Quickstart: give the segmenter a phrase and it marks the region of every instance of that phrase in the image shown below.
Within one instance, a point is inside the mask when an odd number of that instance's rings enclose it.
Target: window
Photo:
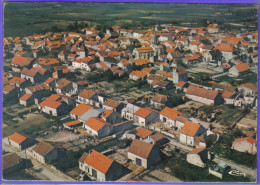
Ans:
[[[92,169],[92,176],[97,179],[97,171],[94,169]]]

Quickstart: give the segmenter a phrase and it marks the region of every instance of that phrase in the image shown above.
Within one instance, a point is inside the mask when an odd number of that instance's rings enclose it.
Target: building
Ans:
[[[244,138],[240,138],[236,139],[232,142],[232,146],[231,148],[240,152],[243,152],[252,154],[256,154],[257,150],[257,141],[254,139],[250,137],[246,137]]]
[[[80,104],[71,111],[70,112],[70,117],[73,119],[77,119],[75,120],[79,119],[80,115],[81,116],[90,110],[94,108],[95,107],[93,107],[89,105],[84,104]]]
[[[46,69],[39,67],[34,67],[30,69],[24,68],[23,69],[21,72],[21,78],[23,78],[27,80],[32,83],[38,83],[46,81],[51,75],[50,71],[49,71]]]
[[[132,71],[129,75],[129,79],[135,80],[136,81],[140,79],[144,80],[145,79],[146,79],[148,72],[138,71]]]
[[[82,122],[80,120],[77,120],[73,121],[67,122],[63,124],[64,128],[68,129],[69,130],[74,130],[75,128],[82,127]]]
[[[83,171],[84,171],[89,175],[98,181],[114,181],[120,178],[123,174],[123,166],[115,161],[100,153],[94,150],[92,150],[90,154],[84,153],[83,154],[79,160],[79,168]]]
[[[173,82],[174,84],[178,84],[178,82],[183,81],[185,82],[188,81],[188,76],[186,71],[185,68],[181,67],[177,67],[173,69]]]
[[[101,118],[99,118],[91,117],[90,119],[83,124],[83,127],[87,133],[96,137],[99,139],[105,137],[109,136],[113,131],[113,127],[108,123]]]
[[[2,156],[2,169],[3,175],[9,174],[24,168],[25,166],[25,161],[22,161],[20,157],[15,153],[7,153],[3,155]]]
[[[52,116],[58,116],[63,115],[69,113],[69,106],[63,101],[61,97],[55,94],[52,94],[51,96],[47,98],[38,105],[38,108],[43,112]]]
[[[120,115],[121,114],[112,110],[106,110],[106,111],[102,113],[101,118],[105,120],[107,122],[111,124],[113,124],[120,123],[122,120]]]
[[[134,118],[134,113],[140,109],[141,108],[137,106],[130,103],[128,103],[121,111],[121,117],[128,120],[133,120]]]
[[[131,144],[128,150],[128,159],[132,160],[133,162],[134,163],[145,168],[147,168],[154,164],[155,164],[161,160],[160,155],[160,151],[155,145],[147,143],[143,141],[135,139]]]
[[[40,141],[42,142],[40,142],[32,148],[32,150],[33,158],[34,158],[40,162],[44,164],[47,163],[51,162],[52,160],[56,160],[61,157],[64,156],[65,152],[65,149],[54,143],[50,142]]]
[[[20,104],[25,106],[29,106],[34,104],[34,96],[31,94],[24,94],[21,98],[20,96],[19,102]]]
[[[211,104],[215,105],[219,105],[224,103],[224,101],[219,92],[217,91],[210,90],[203,88],[200,87],[195,85],[190,85],[187,90],[186,93],[186,97],[195,101],[200,102],[204,104],[211,105]]]
[[[160,113],[160,121],[170,127],[174,127],[178,126],[176,124],[176,119],[179,115],[183,114],[182,113],[174,109],[168,108],[170,107],[165,107]]]
[[[206,167],[206,163],[205,163],[208,158],[208,152],[206,148],[196,148],[194,149],[188,153],[186,159],[188,163],[198,166],[203,168]]]
[[[36,144],[38,142],[32,138],[31,137],[24,134],[22,134],[15,132],[14,134],[7,137],[8,144],[13,146],[14,147],[18,148],[19,150],[23,150],[32,146]]]
[[[173,101],[169,96],[160,94],[156,94],[151,98],[150,103],[150,105],[158,109],[162,109],[164,106],[171,107],[173,106]]]
[[[84,89],[86,90],[83,90],[80,94],[79,92],[78,98],[78,102],[86,104],[92,105],[96,107],[101,107],[101,104],[105,101],[103,97],[100,96],[95,92],[88,90]]]
[[[254,84],[250,83],[245,83],[247,84],[242,84],[238,86],[238,91],[242,94],[244,95],[255,96],[257,95],[257,91],[258,91],[256,86]]]
[[[237,64],[230,68],[229,70],[229,74],[230,74],[235,77],[237,77],[241,75],[244,75],[250,73],[251,68],[250,67],[247,63],[243,63],[241,64]]]
[[[183,127],[180,132],[180,142],[191,146],[194,146],[195,137],[199,136],[207,131],[206,130],[202,125],[189,121],[187,121]]]
[[[159,112],[149,108],[141,108],[135,112],[134,115],[134,122],[140,125],[141,126],[146,126],[151,123],[156,121],[157,119],[158,121],[159,116]]]
[[[121,113],[121,111],[124,107],[124,104],[121,102],[110,99],[107,99],[103,104],[103,108],[109,110],[110,110]]]
[[[151,135],[152,135],[153,132],[150,131],[142,127],[140,127],[137,129],[136,138],[142,140],[146,139]]]

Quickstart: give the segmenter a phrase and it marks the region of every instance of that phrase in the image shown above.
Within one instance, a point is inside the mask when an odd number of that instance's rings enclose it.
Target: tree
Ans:
[[[106,70],[103,74],[104,76],[104,80],[105,80],[109,82],[113,81],[114,80],[114,76],[112,71],[110,70],[112,69],[110,69]]]
[[[208,21],[205,19],[200,19],[197,24],[198,27],[207,27],[208,25]]]

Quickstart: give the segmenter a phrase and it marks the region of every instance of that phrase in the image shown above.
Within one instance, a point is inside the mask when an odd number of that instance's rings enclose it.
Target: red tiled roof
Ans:
[[[146,138],[152,134],[152,132],[142,127],[139,127],[137,130],[136,136],[138,136],[144,139],[145,138]]]
[[[187,121],[184,125],[180,132],[181,133],[185,135],[191,136],[191,137],[195,136],[195,135],[200,127],[200,125],[196,123],[189,121]]]
[[[141,107],[140,109],[135,112],[135,115],[139,116],[143,118],[145,118],[153,111],[147,110],[149,109],[143,108]]]
[[[103,103],[103,106],[107,106],[113,108],[117,108],[120,104],[120,102],[110,99],[107,99],[107,101]]]
[[[111,125],[102,119],[100,118],[91,117],[89,120],[84,123],[86,125],[92,129],[98,132],[98,131],[106,125]]]
[[[21,84],[25,82],[26,80],[25,79],[14,76],[13,78],[9,80],[9,83],[14,84]]]
[[[234,140],[233,142],[247,141],[248,142],[252,144],[257,144],[257,141],[254,139],[250,137],[246,137],[244,138],[239,138]]]
[[[180,80],[176,86],[181,87],[183,87],[186,83],[187,82],[181,81]]]
[[[242,84],[237,87],[243,87],[243,86],[248,88],[252,90],[256,93],[258,92],[258,90],[256,86],[254,84],[250,83],[244,83],[246,84]]]
[[[81,123],[79,120],[74,120],[76,121],[73,121],[65,123],[63,124],[69,127],[75,125],[77,125]]]
[[[171,119],[172,120],[176,120],[177,116],[181,115],[182,113],[174,109],[168,108],[170,107],[166,107],[159,113],[162,115],[166,117]]]
[[[94,107],[92,107],[92,106],[84,104],[79,104],[78,106],[73,109],[70,113],[71,114],[73,114],[77,116],[80,116],[87,112]]]
[[[55,80],[54,78],[48,78],[44,83],[48,84]]]
[[[234,51],[232,46],[229,44],[223,43],[221,43],[215,47],[214,50],[218,50],[217,49],[221,51],[232,52]]]
[[[160,94],[156,94],[151,98],[151,102],[152,101],[159,103],[162,103],[163,104],[167,102],[168,96]]]
[[[236,93],[226,90],[222,93],[222,97],[225,98],[230,98]]]
[[[32,98],[32,94],[24,94],[21,98],[20,96],[20,100],[25,101],[27,101],[31,96]]]
[[[187,90],[186,93],[186,94],[193,95],[209,99],[214,100],[218,94],[218,92],[216,91],[209,90],[204,88],[200,88],[199,86],[194,85],[190,85]]]
[[[104,62],[100,62],[98,63],[103,69],[108,70],[109,68]]]
[[[148,72],[138,71],[133,71],[129,74],[135,76],[137,76],[143,78],[146,76],[147,76]]]
[[[38,58],[37,63],[42,66],[46,66],[50,65],[59,64],[60,63],[57,59],[53,58]]]
[[[18,144],[20,144],[28,138],[30,138],[30,137],[23,134],[22,134],[15,132],[13,135],[9,136],[8,137],[8,138]]]
[[[42,75],[44,75],[47,71],[47,70],[41,67],[34,67],[30,69],[24,68],[21,72],[21,74],[23,74],[27,76],[33,77],[38,73]]]
[[[194,149],[187,154],[198,154],[206,149],[204,148],[196,148]]]
[[[18,56],[14,56],[12,61],[12,65],[13,64],[17,65],[21,67],[27,66],[35,59],[31,58]]]
[[[107,172],[114,161],[106,156],[94,150],[92,150],[91,154],[89,154],[86,158],[84,162],[85,163],[98,171],[104,174],[106,174],[106,172]]]
[[[106,111],[102,113],[102,117],[105,118],[106,118],[112,114],[114,112],[111,110],[106,110]]]
[[[243,64],[239,64],[235,65],[236,69],[240,72],[242,72],[247,71],[251,69],[249,65],[246,63],[241,63]]]
[[[86,90],[84,90],[77,96],[89,99],[95,95],[96,93],[92,91],[88,90],[84,89]]]
[[[135,139],[131,144],[128,150],[128,152],[129,152],[145,159],[147,159],[149,157],[150,153],[152,150],[154,146],[153,144],[150,144],[140,140]]]
[[[7,92],[11,92],[14,88],[15,90],[15,87],[11,85],[6,85],[3,87],[3,91]]]

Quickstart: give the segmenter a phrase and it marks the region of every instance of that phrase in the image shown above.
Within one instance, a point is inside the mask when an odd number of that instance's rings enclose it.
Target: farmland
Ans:
[[[156,4],[156,6],[152,3],[147,4],[141,3],[70,3],[42,2],[35,3],[29,2],[25,3],[13,2],[9,2],[5,4],[4,19],[5,28],[4,33],[5,36],[25,36],[34,33],[49,32],[54,25],[64,30],[70,24],[72,24],[76,20],[84,24],[89,23],[93,24],[95,23],[112,25],[115,23],[139,23],[136,26],[144,25],[148,27],[157,24],[161,24],[165,23],[169,24],[182,25],[191,23],[196,24],[199,20],[204,19],[213,20],[220,25],[225,23],[223,20],[230,22],[242,24],[246,26],[256,26],[257,17],[256,16],[257,6],[253,5],[249,5],[245,7],[242,5],[233,5],[229,8],[230,5],[224,5],[204,4],[203,6],[199,4]]]

